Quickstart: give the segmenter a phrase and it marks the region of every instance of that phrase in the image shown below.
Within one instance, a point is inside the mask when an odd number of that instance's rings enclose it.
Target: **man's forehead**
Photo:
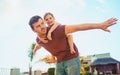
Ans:
[[[37,19],[39,20],[32,25],[41,25],[44,21],[41,19]]]
[[[41,19],[39,19],[38,22],[43,22],[43,20]]]

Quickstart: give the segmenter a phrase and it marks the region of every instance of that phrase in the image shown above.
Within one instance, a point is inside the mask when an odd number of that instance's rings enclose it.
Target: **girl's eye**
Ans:
[[[47,21],[48,21],[48,19],[44,19]]]

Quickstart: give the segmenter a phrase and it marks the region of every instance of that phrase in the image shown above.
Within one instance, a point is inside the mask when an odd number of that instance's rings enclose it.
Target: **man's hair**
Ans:
[[[29,26],[30,24],[31,29],[34,29],[33,24],[39,20],[40,19],[42,19],[40,16],[36,15],[32,17],[31,18],[29,22]]]
[[[44,20],[47,15],[51,15],[53,18],[54,16],[52,13],[48,12],[46,14],[45,12],[44,18]]]

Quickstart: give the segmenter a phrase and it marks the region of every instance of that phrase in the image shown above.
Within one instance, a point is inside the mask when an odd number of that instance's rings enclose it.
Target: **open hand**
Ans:
[[[115,18],[111,18],[106,21],[102,23],[101,24],[100,28],[105,31],[109,32],[111,31],[107,28],[117,23],[117,19]]]

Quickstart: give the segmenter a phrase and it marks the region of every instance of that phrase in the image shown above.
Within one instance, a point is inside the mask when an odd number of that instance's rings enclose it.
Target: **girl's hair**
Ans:
[[[52,13],[48,12],[46,14],[45,12],[44,18],[44,20],[47,15],[51,15],[53,18],[54,16]]]

